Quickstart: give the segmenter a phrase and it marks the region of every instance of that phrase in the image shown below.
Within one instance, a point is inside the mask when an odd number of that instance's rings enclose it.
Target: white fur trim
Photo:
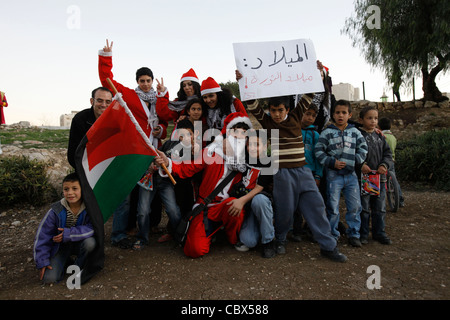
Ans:
[[[99,53],[97,53],[101,56],[108,57],[112,57],[112,52],[104,52],[103,50],[99,50]]]
[[[205,89],[201,91],[201,94],[202,96],[206,94],[211,93],[221,92],[223,90],[220,88],[216,88],[218,87],[215,88]]]
[[[192,77],[184,77],[179,81],[181,82],[191,80],[189,81],[193,81],[199,83],[200,83],[198,78]]]
[[[220,135],[215,136],[214,142],[213,143],[220,145],[223,143],[223,137],[220,133]]]
[[[230,122],[227,126],[227,130],[231,129],[233,126],[241,122],[242,122],[248,125],[250,129],[251,127],[252,129],[252,124],[249,118],[247,117],[237,117],[230,121]]]
[[[163,177],[168,177],[168,176],[162,167],[160,167],[158,171],[160,176]],[[168,161],[169,159],[169,165],[165,167],[168,169],[169,173],[172,173],[172,161],[169,157]]]
[[[168,89],[166,88],[167,89],[163,92],[157,92],[156,96],[159,97],[163,97],[168,93]]]

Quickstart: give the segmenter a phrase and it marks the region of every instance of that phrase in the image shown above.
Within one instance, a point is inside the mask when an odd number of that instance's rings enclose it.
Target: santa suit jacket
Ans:
[[[99,63],[98,67],[100,80],[103,86],[108,88],[110,87],[107,81],[107,77],[111,80],[118,92],[122,93],[123,98],[129,108],[145,133],[150,137],[152,129],[151,128],[147,121],[148,117],[148,109],[146,106],[134,90],[124,86],[113,79],[112,66],[113,68],[112,59],[112,53],[100,51],[99,54]],[[160,119],[161,134],[159,138],[158,148],[162,146],[161,139],[166,139],[167,131],[167,122]]]
[[[196,161],[192,163],[178,163],[169,159],[168,171],[183,179],[191,177],[197,173],[202,171],[202,181],[200,185],[196,203],[200,203],[205,198],[209,196],[215,188],[231,171],[226,164],[226,162],[219,154],[214,153],[209,157],[207,153],[204,148],[202,163],[195,163]],[[211,202],[209,206],[215,205],[230,197],[228,193],[235,184],[242,180],[243,175],[239,172],[234,178]],[[161,170],[160,171],[160,175],[165,175]]]

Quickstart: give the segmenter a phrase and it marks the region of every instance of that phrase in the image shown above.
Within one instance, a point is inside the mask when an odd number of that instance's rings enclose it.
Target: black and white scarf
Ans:
[[[172,111],[179,112],[183,111],[190,100],[200,98],[196,95],[192,95],[194,96],[187,97],[187,100],[179,101],[169,101],[168,108]]]
[[[156,101],[157,99],[155,90],[153,88],[148,92],[146,92],[142,91],[138,86],[135,90],[135,91],[140,99],[145,102],[149,103],[148,108],[148,123],[150,127],[152,130],[158,126],[159,124],[159,119],[156,112]],[[153,146],[158,147],[158,139],[150,135],[149,139],[152,143]],[[147,106],[144,103],[143,106]]]

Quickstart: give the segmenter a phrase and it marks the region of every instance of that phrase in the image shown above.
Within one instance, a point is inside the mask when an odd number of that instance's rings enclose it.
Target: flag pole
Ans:
[[[143,131],[139,124],[137,122],[134,116],[127,106],[125,101],[123,101],[125,105],[121,105],[125,110],[127,114],[135,125],[137,130],[141,135],[145,141],[148,146],[157,154],[155,147],[153,146],[146,135]],[[161,166],[170,179],[174,186],[176,184],[175,180],[164,164],[161,164]],[[114,85],[110,79],[111,78],[106,79],[114,94],[114,97],[118,92]]]

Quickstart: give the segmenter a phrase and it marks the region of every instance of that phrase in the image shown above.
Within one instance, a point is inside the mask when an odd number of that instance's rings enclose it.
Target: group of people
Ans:
[[[112,245],[127,249],[140,250],[149,243],[149,232],[161,221],[161,211],[168,215],[167,233],[158,238],[159,242],[170,241],[183,217],[189,216],[194,207],[207,203],[201,212],[191,217],[183,244],[184,254],[194,258],[207,254],[217,232],[223,231],[228,241],[239,251],[246,251],[261,244],[263,258],[269,258],[285,253],[288,238],[298,241],[303,230],[307,229],[319,246],[321,255],[334,261],[343,262],[348,258],[338,250],[339,228],[339,196],[343,192],[347,208],[346,219],[348,226],[346,233],[349,243],[357,247],[368,242],[370,230],[373,239],[384,244],[392,243],[385,233],[385,188],[380,188],[379,195],[361,196],[360,175],[375,172],[383,179],[387,170],[393,168],[392,152],[383,134],[377,129],[378,113],[374,107],[361,110],[358,128],[351,123],[352,110],[349,101],[340,100],[333,104],[328,70],[318,61],[318,68],[322,75],[325,91],[320,93],[268,98],[268,114],[259,100],[247,101],[247,108],[227,89],[221,87],[211,76],[201,82],[192,68],[181,76],[177,97],[171,101],[163,80],[155,79],[150,68],[144,67],[136,71],[137,88],[127,88],[115,80],[112,71],[112,43],[105,46],[99,53],[99,76],[102,86],[92,91],[91,107],[80,112],[73,119],[70,131],[68,150],[68,162],[75,168],[75,152],[84,135],[113,100],[113,95],[107,82],[108,77],[122,96],[159,154],[131,193],[114,212],[111,239]],[[74,263],[82,267],[95,245],[92,226],[84,205],[78,176],[74,171],[63,180],[63,199],[52,205],[40,224],[35,238],[34,255],[41,281],[54,283],[63,277],[64,268],[73,253],[78,257]],[[263,129],[255,130],[246,110],[252,113]],[[131,241],[129,234],[130,225],[137,227],[135,241]],[[168,122],[175,123],[171,137],[167,137]],[[172,183],[162,165],[176,179],[176,185]],[[236,80],[243,76],[236,70]],[[153,90],[154,79],[158,85]]]

